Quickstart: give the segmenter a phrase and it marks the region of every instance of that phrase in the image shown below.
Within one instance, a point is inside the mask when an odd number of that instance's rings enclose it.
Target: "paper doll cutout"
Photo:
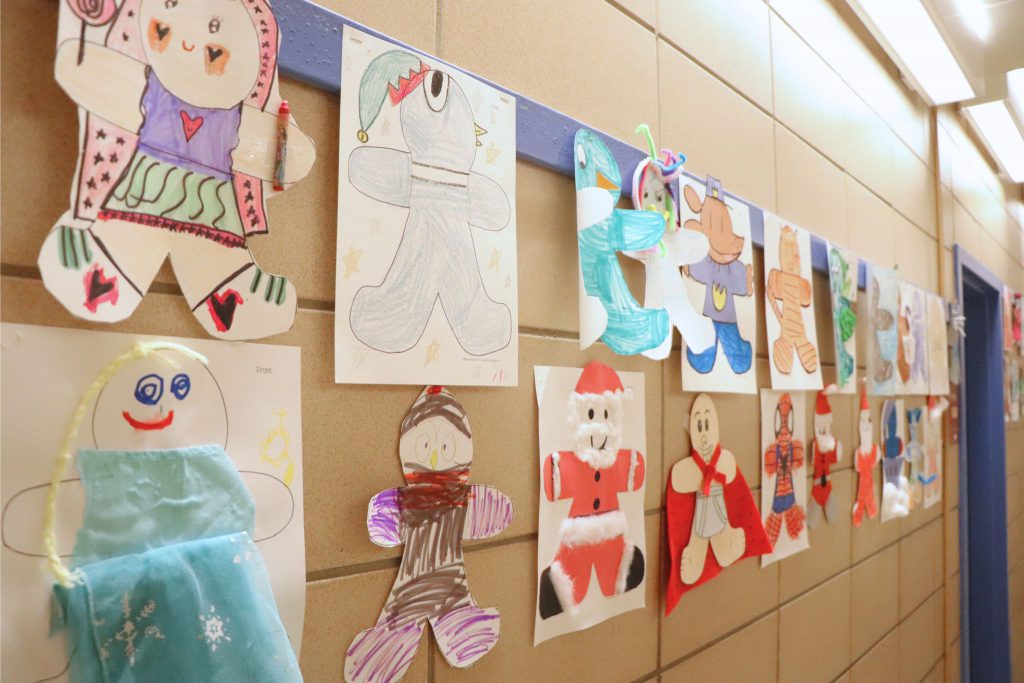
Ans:
[[[254,536],[265,563],[280,616],[296,654],[301,643],[306,568],[303,560],[301,434],[298,385],[299,363],[297,349],[247,344],[223,345],[207,340],[181,340],[209,355],[209,364],[165,349],[119,366],[87,410],[71,454],[88,450],[125,454],[119,470],[133,469],[139,452],[185,451],[207,461],[227,455],[256,503]],[[17,445],[4,461],[3,540],[3,593],[21,595],[18,601],[3,601],[3,626],[19,625],[4,632],[3,679],[27,680],[58,679],[68,663],[65,639],[46,637],[50,630],[51,578],[40,571],[47,550],[39,535],[40,515],[47,494],[53,451],[83,389],[93,381],[105,359],[123,352],[142,339],[133,335],[4,324],[4,377],[19,391],[14,401],[5,389],[4,440]],[[102,547],[94,535],[89,553],[77,545],[88,484],[69,469],[59,487],[54,545],[59,556],[90,559],[126,534],[109,537]],[[246,436],[272,414],[269,405],[284,406],[295,415],[286,420],[296,436],[293,446],[295,470],[291,488],[260,462]],[[151,497],[137,495],[149,480],[121,477],[117,486],[141,508],[151,505]],[[246,390],[255,365],[276,368],[273,377],[258,379],[259,391],[248,392],[243,410],[237,397]],[[123,514],[123,506],[95,505],[93,515],[107,519]],[[120,529],[147,524],[147,518],[129,515]],[[47,367],[52,380],[33,388],[40,367]],[[194,500],[215,498],[222,491],[208,485]],[[179,523],[184,539],[195,539],[197,526]],[[220,525],[234,513],[224,510],[210,517]],[[171,515],[174,523],[185,522],[185,515]],[[243,644],[241,630],[237,630],[235,643]]]
[[[371,541],[385,548],[405,544],[398,576],[376,625],[358,634],[346,652],[344,674],[348,683],[396,681],[403,676],[411,663],[428,621],[442,654],[452,667],[466,668],[493,649],[499,637],[500,617],[496,608],[478,608],[469,590],[463,559],[462,541],[489,538],[503,531],[512,522],[513,510],[510,498],[493,487],[468,483],[473,456],[472,435],[466,411],[447,390],[438,386],[425,387],[402,421],[399,453],[406,485],[377,493],[368,505],[367,526]]]
[[[855,337],[857,317],[855,306],[858,289],[858,259],[856,255],[840,248],[834,244],[828,243],[829,274],[836,359],[836,384],[838,393],[853,393],[857,392],[856,371],[857,359]]]
[[[692,302],[697,296],[703,300],[702,314],[711,321],[714,328],[715,341],[705,349],[693,350],[688,345],[683,366],[684,385],[689,390],[737,391],[756,393],[756,380],[750,371],[753,355],[753,278],[749,207],[738,202],[727,203],[721,182],[709,176],[703,189],[703,200],[688,179],[683,181],[683,193],[689,213],[695,217],[684,221],[684,228],[702,233],[709,241],[708,255],[698,263],[682,268],[688,278],[687,289]]]
[[[909,482],[904,470],[906,455],[905,443],[903,439],[904,430],[903,401],[899,400],[888,400],[883,403],[881,418],[882,427],[883,479],[883,486],[881,512],[881,521],[885,522],[898,517],[904,517],[909,514],[910,504]]]
[[[806,520],[807,480],[804,442],[805,407],[803,394],[763,390],[761,395],[762,413],[762,449],[763,456],[761,498],[761,513],[768,539],[774,551],[762,557],[762,567],[807,548],[809,544]]]
[[[353,333],[367,346],[390,354],[408,351],[419,341],[435,306],[440,305],[460,346],[471,356],[488,355],[508,346],[513,330],[509,307],[492,299],[485,289],[473,242],[473,227],[495,231],[507,228],[510,218],[509,200],[498,183],[472,170],[483,129],[477,124],[468,98],[460,86],[458,75],[427,66],[416,54],[394,49],[375,58],[363,73],[360,85],[360,141],[364,143],[383,104],[400,107],[402,132],[410,151],[373,146],[357,147],[347,161],[349,180],[359,192],[384,203],[409,209],[403,236],[388,273],[377,286],[365,286],[356,292],[348,317]]]
[[[56,79],[79,107],[81,147],[68,210],[56,223],[44,241],[37,261],[46,287],[74,316],[96,322],[115,322],[127,318],[138,306],[163,262],[169,256],[183,294],[197,320],[211,336],[233,340],[263,337],[288,330],[295,314],[297,292],[287,278],[262,272],[246,245],[249,236],[268,232],[264,200],[272,193],[279,99],[277,75],[278,27],[267,1],[212,0],[202,5],[154,0],[126,0],[105,26],[84,30],[86,43],[62,30],[56,60]],[[285,183],[292,184],[307,174],[316,156],[311,142],[292,122],[288,134]],[[61,14],[72,12],[70,3],[61,3]]]
[[[749,488],[733,454],[721,446],[719,419],[711,398],[706,394],[699,394],[691,407],[689,430],[692,453],[672,467],[666,493],[667,530],[670,566],[666,596],[666,616],[672,612],[683,594],[717,576],[721,570],[739,560],[771,552],[771,547]]]
[[[943,483],[942,478],[943,459],[942,418],[943,413],[949,406],[948,400],[943,397],[929,396],[923,425],[924,453],[923,471],[920,475],[924,490],[924,506],[926,510],[941,500]]]
[[[766,315],[767,335],[770,346],[772,387],[779,389],[821,389],[822,383],[817,346],[816,324],[814,315],[809,233],[799,228],[783,224],[777,216],[765,215],[765,308],[772,313]]]
[[[893,395],[898,385],[899,377],[896,367],[899,339],[897,325],[899,302],[898,281],[894,270],[871,268],[869,276],[868,287],[870,300],[869,304],[868,377],[868,392],[873,395]]]
[[[665,219],[658,213],[614,208],[621,195],[621,175],[617,162],[600,138],[589,130],[581,129],[575,134],[575,175],[577,195],[577,224],[580,288],[580,349],[586,349],[599,338],[618,354],[631,355],[658,348],[669,334],[669,315],[664,309],[645,309],[637,303],[629,289],[616,256],[616,252],[641,251],[657,247],[665,230]]]
[[[644,551],[626,539],[628,518],[620,506],[620,494],[642,490],[645,479],[645,460],[642,453],[624,446],[622,442],[623,400],[632,398],[612,368],[595,361],[585,367],[569,400],[569,418],[576,450],[553,452],[544,459],[542,467],[543,494],[548,501],[571,500],[568,516],[561,524],[559,546],[550,565],[540,573],[538,604],[539,618],[548,619],[564,612],[576,613],[587,594],[594,573],[603,596],[608,597],[636,589],[645,577]]]
[[[875,491],[874,480],[875,470],[880,458],[878,445],[874,441],[874,433],[869,404],[867,399],[866,382],[861,389],[858,425],[859,445],[855,452],[855,466],[858,477],[857,496],[852,509],[853,525],[859,528],[865,515],[872,519],[878,515],[878,503]]]
[[[939,295],[927,294],[925,298],[927,312],[926,316],[927,324],[929,393],[936,395],[945,395],[950,393],[949,368],[949,350],[948,345],[945,301]]]
[[[685,343],[699,349],[704,349],[714,343],[714,331],[710,320],[697,314],[687,294],[679,267],[698,263],[708,252],[708,240],[703,234],[690,230],[682,230],[677,197],[678,181],[686,156],[673,154],[670,150],[662,149],[659,157],[649,130],[644,123],[636,129],[646,135],[651,155],[638,164],[633,176],[632,200],[634,209],[657,212],[665,218],[665,229],[662,239],[657,246],[646,250],[623,252],[628,256],[644,263],[646,272],[644,307],[648,309],[664,308],[668,313],[671,325],[679,330]],[[671,350],[673,339],[671,328],[660,346],[642,353],[647,357],[658,360],[667,358]]]
[[[919,288],[905,281],[899,281],[900,302],[898,324],[900,340],[897,355],[897,363],[904,394],[927,394],[929,389],[928,371],[929,367],[925,299],[925,295]]]
[[[925,482],[923,473],[924,465],[924,449],[922,441],[922,419],[924,411],[921,407],[906,410],[906,418],[909,437],[906,447],[906,458],[909,465],[909,474],[908,483],[909,489],[908,508],[912,509],[923,502],[923,495]]]
[[[837,463],[842,458],[842,444],[837,440],[832,432],[833,417],[828,395],[837,393],[837,385],[831,384],[817,394],[814,418],[814,439],[812,443],[812,454],[813,474],[810,500],[808,504],[808,527],[812,529],[817,527],[822,518],[829,522],[836,518],[835,499],[831,497],[832,483],[829,478],[831,466]]]

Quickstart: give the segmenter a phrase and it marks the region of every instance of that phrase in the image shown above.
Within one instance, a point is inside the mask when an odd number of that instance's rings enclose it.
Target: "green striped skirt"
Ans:
[[[230,180],[221,179],[159,160],[141,151],[136,151],[130,164],[98,213],[101,220],[121,220],[199,235],[229,246],[245,246],[245,233],[240,217],[234,186]]]

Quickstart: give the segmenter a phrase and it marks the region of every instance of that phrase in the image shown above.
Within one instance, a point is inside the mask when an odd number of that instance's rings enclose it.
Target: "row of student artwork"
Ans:
[[[38,263],[47,288],[76,316],[111,323],[131,315],[168,255],[191,311],[210,334],[223,339],[252,339],[285,331],[294,317],[297,293],[287,278],[261,271],[246,246],[250,236],[267,232],[265,200],[307,174],[315,157],[312,142],[299,131],[278,92],[276,22],[263,0],[233,5],[229,15],[205,21],[171,3],[128,0],[113,12],[91,19],[83,41],[74,3],[62,3],[55,76],[80,108],[80,152],[69,209],[45,239]],[[346,25],[342,37],[334,375],[337,382],[508,386],[518,382],[518,305],[515,166],[516,102],[512,95],[424,55]],[[756,294],[763,292],[773,389],[821,389],[822,379],[808,232],[729,194],[715,177],[698,180],[683,172],[684,155],[657,149],[647,126],[641,126],[650,155],[634,169],[622,169],[598,134],[580,129],[573,144],[577,213],[580,348],[600,339],[617,353],[667,358],[676,328],[682,336],[682,384],[687,391],[755,393]],[[943,301],[899,280],[893,271],[870,268],[867,332],[869,394],[947,393]],[[827,250],[839,392],[855,392],[858,259],[831,243]],[[645,265],[646,284],[642,307],[627,285],[617,258],[619,252]],[[753,282],[754,229],[764,234],[765,282]],[[632,210],[618,208],[624,172],[633,174]],[[176,46],[204,45],[205,62]]]

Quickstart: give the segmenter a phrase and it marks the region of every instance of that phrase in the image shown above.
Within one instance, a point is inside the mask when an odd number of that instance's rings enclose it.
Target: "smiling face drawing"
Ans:
[[[575,452],[588,462],[598,467],[607,466],[603,463],[613,462],[621,446],[623,410],[622,401],[622,392],[607,391],[600,394],[593,393],[573,394],[570,401],[569,418],[571,429],[575,442]]]
[[[690,435],[692,447],[698,452],[705,461],[710,460],[716,447],[719,443],[719,426],[717,422],[717,415],[710,397],[705,394],[701,394],[695,400],[690,415]]]
[[[144,358],[126,364],[112,377],[98,397],[94,409],[92,423],[94,443],[97,448],[133,450],[168,448],[202,444],[227,445],[227,419],[225,402],[219,386],[208,368],[200,362],[174,354],[175,367],[158,358]]]
[[[139,18],[146,58],[161,83],[175,95],[196,107],[228,109],[237,105],[252,91],[260,74],[260,55],[259,34],[242,0],[143,0],[139,9]]]

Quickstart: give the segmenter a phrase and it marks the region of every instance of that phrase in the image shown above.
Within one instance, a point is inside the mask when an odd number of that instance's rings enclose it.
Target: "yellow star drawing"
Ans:
[[[486,148],[486,163],[490,165],[494,165],[501,151],[495,144],[492,140]]]
[[[344,278],[347,280],[353,273],[359,273],[359,262],[363,252],[362,250],[358,250],[351,246],[348,252],[343,258],[345,269]]]
[[[491,270],[499,271],[499,264],[502,253],[496,248],[492,252],[488,266],[488,269]]]
[[[433,339],[429,345],[427,349],[427,353],[425,362],[424,366],[428,365],[436,360],[440,345],[436,339]]]

